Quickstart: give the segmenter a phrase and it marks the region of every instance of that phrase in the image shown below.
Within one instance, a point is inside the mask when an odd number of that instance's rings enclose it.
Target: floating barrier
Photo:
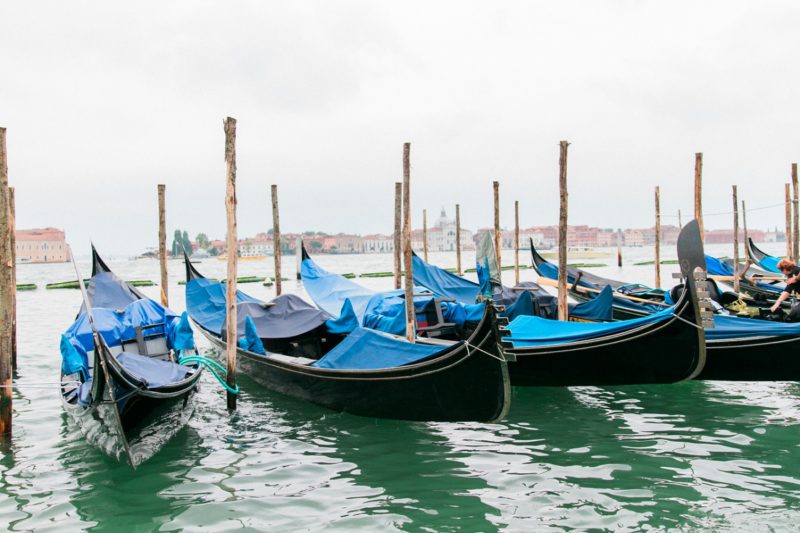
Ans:
[[[28,291],[37,289],[37,285],[32,283],[27,283],[29,284],[17,284],[16,286],[16,290],[19,291]]]

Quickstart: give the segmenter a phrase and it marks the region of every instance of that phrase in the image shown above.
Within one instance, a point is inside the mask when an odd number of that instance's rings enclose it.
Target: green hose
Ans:
[[[220,363],[212,359],[198,355],[192,355],[184,357],[179,355],[178,360],[178,364],[196,363],[206,367],[214,376],[221,385],[230,393],[238,395],[239,393],[239,389],[238,385],[234,388],[230,387],[218,372],[225,372],[226,370]]]

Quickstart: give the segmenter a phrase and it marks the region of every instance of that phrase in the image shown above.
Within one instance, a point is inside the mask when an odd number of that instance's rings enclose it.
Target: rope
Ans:
[[[218,372],[225,372],[226,370],[220,363],[212,359],[203,356],[195,355],[190,356],[184,357],[179,356],[178,361],[179,364],[196,363],[206,367],[214,376],[223,388],[229,393],[237,395],[239,394],[238,383],[235,388],[230,387]]]
[[[468,355],[471,356],[470,348],[471,348],[488,356],[502,362],[506,362],[506,359],[495,355],[482,349],[477,346],[472,345],[468,342],[465,341],[464,343],[467,348]]]
[[[25,383],[13,383],[9,385],[0,385],[0,388],[16,388],[20,387],[27,388],[50,388],[56,386],[73,385],[79,385],[82,383],[79,381],[66,381],[62,382],[55,382],[51,383],[47,382]]]
[[[701,326],[700,326],[695,323],[688,320],[678,315],[673,313],[672,316],[683,322],[692,326],[696,328],[697,329],[702,330],[705,329]]]

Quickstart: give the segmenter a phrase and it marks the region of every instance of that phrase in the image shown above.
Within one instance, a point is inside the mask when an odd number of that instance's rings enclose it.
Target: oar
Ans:
[[[671,305],[664,303],[655,301],[631,296],[617,293],[613,293],[614,298],[618,298],[640,303],[650,304],[667,307]],[[543,285],[547,285],[553,287],[557,287],[557,281],[540,276],[537,282]],[[598,294],[603,291],[583,286],[574,286],[575,290],[582,292],[594,293]]]
[[[754,276],[750,278],[744,276],[740,276],[739,279],[741,279],[752,282],[757,281],[785,281],[785,277],[759,276]],[[733,281],[736,276],[714,275],[709,275],[706,277],[719,281]]]

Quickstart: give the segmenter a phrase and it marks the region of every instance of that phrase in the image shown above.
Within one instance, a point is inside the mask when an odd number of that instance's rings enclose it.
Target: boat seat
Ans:
[[[431,338],[453,335],[457,334],[457,328],[455,323],[445,322],[441,308],[441,303],[456,301],[452,298],[433,298],[425,307],[422,311],[417,313],[417,323],[427,325],[417,327],[417,332]]]
[[[123,339],[121,342],[121,351],[124,352],[134,353],[160,359],[171,360],[171,355],[166,340],[164,323],[159,323],[134,327],[135,337],[131,339]],[[148,331],[157,328],[161,328],[157,331],[148,335]]]
[[[127,372],[140,381],[146,384],[147,388],[156,388],[183,380],[187,375],[191,373],[192,369],[186,366],[171,362],[130,352],[123,352],[117,355],[117,359],[122,366]]]

